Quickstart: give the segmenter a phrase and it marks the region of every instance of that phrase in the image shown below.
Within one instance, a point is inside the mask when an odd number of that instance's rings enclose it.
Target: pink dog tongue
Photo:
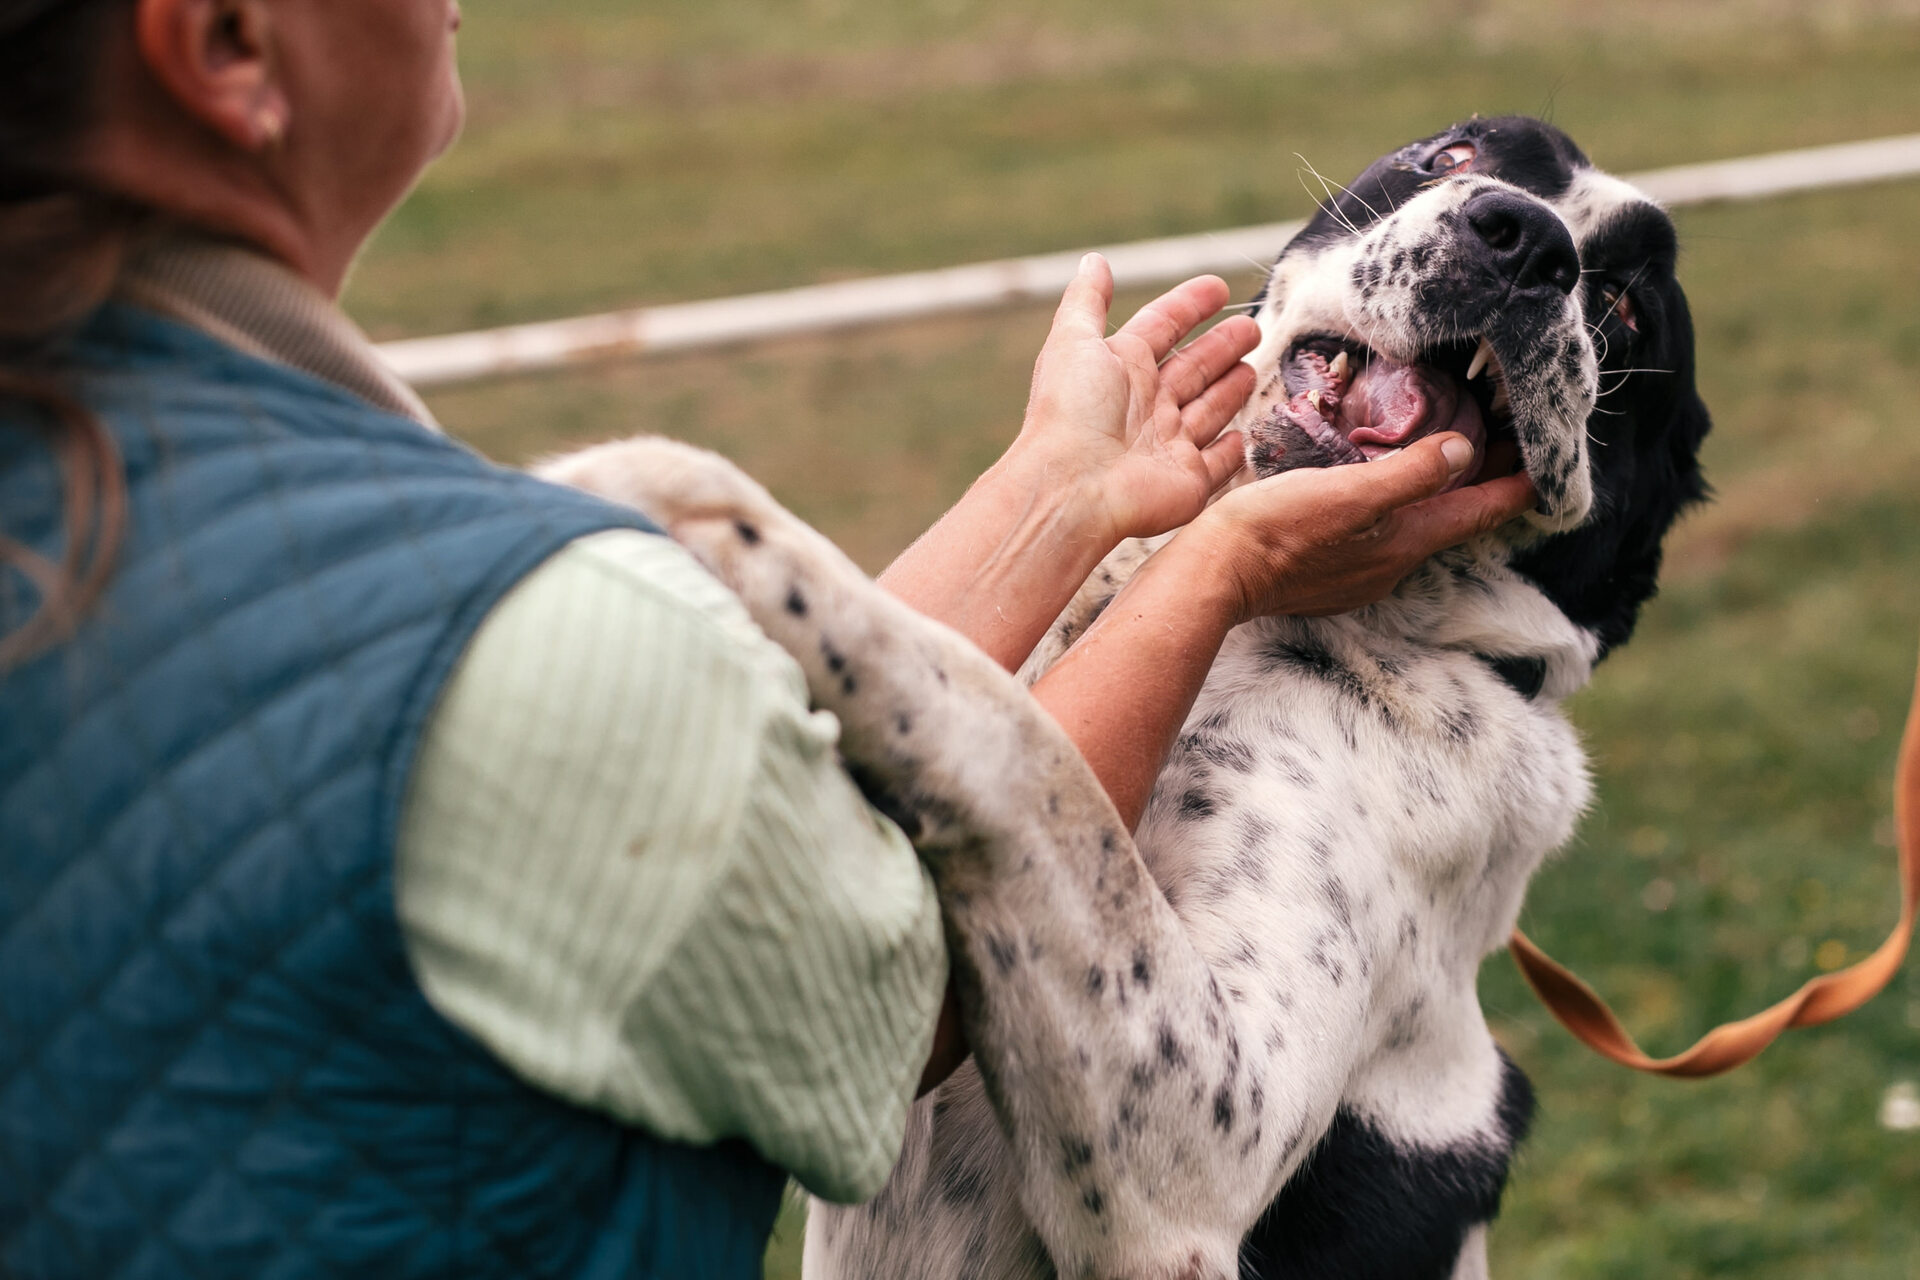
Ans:
[[[1485,442],[1486,432],[1477,403],[1453,377],[1424,366],[1403,366],[1377,357],[1356,373],[1340,405],[1338,426],[1369,461],[1433,433],[1452,430],[1467,436],[1478,454]]]

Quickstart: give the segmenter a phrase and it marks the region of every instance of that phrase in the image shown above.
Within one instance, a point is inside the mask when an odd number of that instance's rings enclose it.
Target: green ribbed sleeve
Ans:
[[[668,539],[619,530],[574,542],[515,588],[483,624],[446,689],[420,747],[399,837],[395,890],[404,936],[424,990],[435,1006],[536,1086],[675,1140],[702,1143],[739,1135],[821,1197],[851,1202],[873,1195],[891,1169],[945,989],[946,957],[932,881],[899,831],[867,805],[836,762],[837,721],[809,708],[799,667],[760,633],[734,598]]]

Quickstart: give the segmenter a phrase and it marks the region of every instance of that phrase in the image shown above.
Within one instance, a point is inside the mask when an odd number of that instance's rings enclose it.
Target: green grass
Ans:
[[[1777,0],[1693,4],[1371,0],[1332,8],[1291,0],[1065,0],[1042,8],[1006,0],[809,0],[769,7],[724,0],[469,0],[463,45],[473,107],[468,136],[384,231],[354,279],[348,305],[379,336],[413,334],[1278,219],[1309,208],[1300,157],[1342,179],[1386,148],[1474,110],[1548,112],[1616,171],[1920,129],[1920,19],[1900,0],[1808,6]],[[1717,419],[1706,460],[1720,496],[1673,537],[1665,593],[1572,709],[1593,754],[1600,796],[1575,845],[1537,879],[1525,920],[1534,936],[1600,986],[1654,1051],[1674,1051],[1714,1021],[1749,1012],[1876,943],[1894,915],[1887,790],[1920,627],[1920,305],[1920,182],[1681,212],[1683,267],[1700,337],[1701,387]],[[1496,957],[1482,986],[1497,1032],[1536,1081],[1543,1108],[1492,1241],[1497,1273],[1511,1277],[1920,1277],[1920,1135],[1880,1130],[1874,1113],[1889,1082],[1920,1079],[1920,965],[1854,1019],[1792,1037],[1731,1079],[1691,1084],[1633,1078],[1573,1045]],[[453,429],[504,461],[639,429],[680,435],[727,451],[874,569],[919,532],[1012,437],[1047,310],[1027,309],[445,390],[431,400]],[[769,1257],[769,1277],[797,1276],[799,1215],[789,1212]]]
[[[1920,635],[1920,547],[1911,500],[1894,493],[1834,509],[1793,530],[1758,533],[1714,571],[1686,576],[1666,592],[1631,645],[1610,660],[1572,709],[1595,757],[1600,797],[1576,844],[1534,882],[1525,927],[1614,1000],[1628,1024],[1654,1052],[1675,1052],[1716,1021],[1756,1011],[1811,976],[1876,946],[1894,917],[1890,803],[1893,758]],[[1542,1088],[1542,1114],[1493,1242],[1506,1274],[1534,1277],[1911,1277],[1920,1274],[1920,1139],[1878,1129],[1875,1110],[1889,1081],[1920,1077],[1920,983],[1912,969],[1882,998],[1839,1026],[1795,1034],[1730,1079],[1690,1084],[1635,1078],[1588,1054],[1548,1020],[1503,959],[1488,965],[1481,989],[1498,1034]]]

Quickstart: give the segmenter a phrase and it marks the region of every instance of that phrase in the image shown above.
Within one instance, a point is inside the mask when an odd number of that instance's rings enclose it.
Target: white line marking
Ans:
[[[1056,300],[1073,276],[1083,251],[1073,250],[1028,257],[441,336],[389,342],[379,349],[397,373],[422,388],[625,356],[683,351],[990,308],[1014,303]],[[1662,169],[1628,176],[1624,179],[1670,207],[1754,198],[1920,175],[1920,133],[1867,141]],[[1119,289],[1167,284],[1203,273],[1243,272],[1250,261],[1267,261],[1305,224],[1297,220],[1105,247]]]

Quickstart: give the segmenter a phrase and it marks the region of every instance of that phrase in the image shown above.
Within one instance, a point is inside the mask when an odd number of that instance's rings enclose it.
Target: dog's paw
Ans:
[[[719,454],[661,437],[639,437],[600,445],[544,462],[534,469],[535,475],[642,511],[736,592],[741,591],[739,552],[759,546],[766,538],[788,533],[800,523],[777,503],[765,488]]]

